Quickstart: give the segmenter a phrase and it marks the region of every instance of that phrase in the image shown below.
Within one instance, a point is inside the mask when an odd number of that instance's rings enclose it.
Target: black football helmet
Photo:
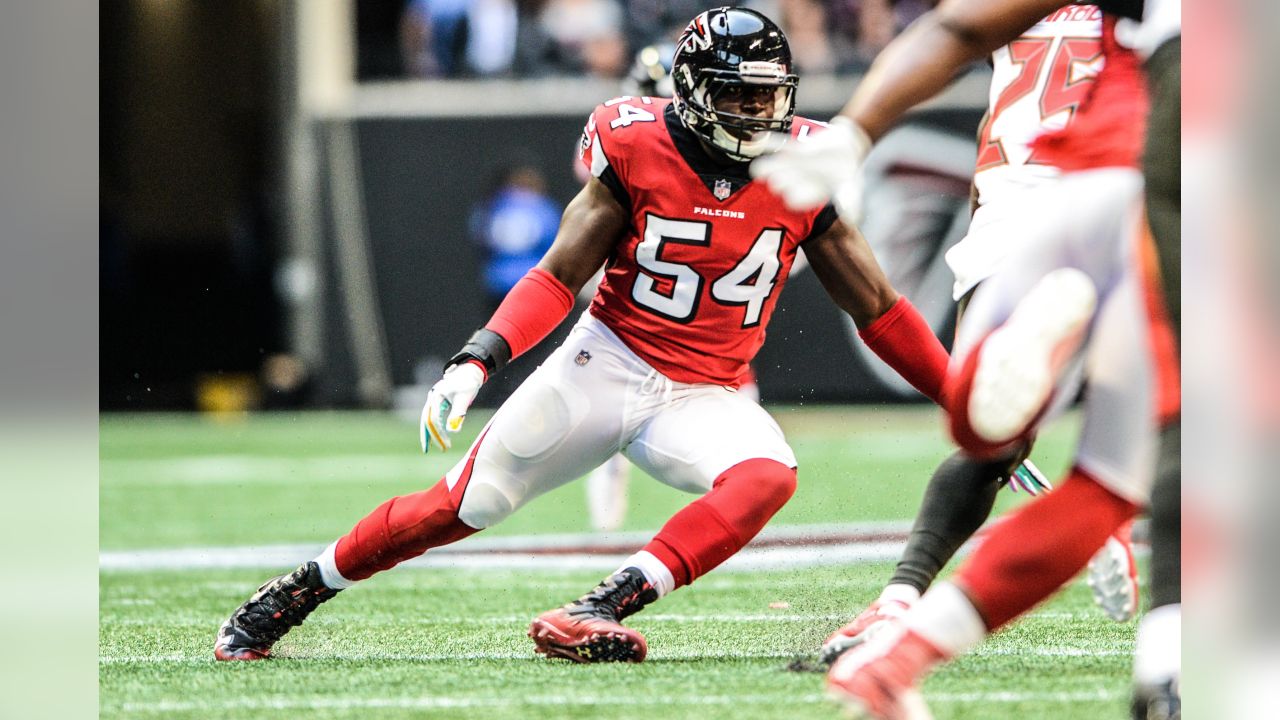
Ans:
[[[686,27],[677,43],[672,70],[675,109],[680,120],[714,149],[735,161],[748,161],[764,152],[768,141],[753,139],[754,134],[764,131],[789,132],[792,120],[798,77],[791,71],[792,63],[788,41],[780,28],[761,13],[744,8],[719,7],[699,14]],[[771,118],[717,110],[717,100],[732,96],[742,97],[763,88],[772,88],[773,112]]]

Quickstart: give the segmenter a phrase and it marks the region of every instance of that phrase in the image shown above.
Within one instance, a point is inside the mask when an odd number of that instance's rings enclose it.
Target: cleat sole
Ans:
[[[828,666],[832,664],[843,654],[870,640],[881,631],[897,622],[896,618],[885,618],[868,625],[863,631],[853,636],[841,635],[837,638],[832,639],[825,643],[820,650],[819,657],[820,661]]]
[[[559,658],[581,663],[610,662],[643,662],[648,648],[639,634],[627,630],[594,632],[581,639],[575,639],[562,632],[552,624],[540,619],[535,619],[527,634],[535,642],[535,652],[550,658]]]
[[[1061,268],[1048,274],[1025,296],[1006,323],[992,332],[979,350],[980,360],[974,379],[967,410],[974,433],[984,441],[997,444],[1013,441],[1026,431],[1050,401],[1061,372],[1083,339],[1096,308],[1097,294],[1091,280],[1082,272],[1073,268]]]
[[[254,661],[270,659],[270,651],[261,651],[250,648],[246,648],[238,650],[230,650],[220,647],[215,647],[214,652],[215,659],[219,661]]]

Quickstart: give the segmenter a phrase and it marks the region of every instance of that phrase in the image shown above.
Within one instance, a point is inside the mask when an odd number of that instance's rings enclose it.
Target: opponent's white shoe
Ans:
[[[1007,321],[988,336],[981,347],[967,408],[970,427],[982,440],[996,444],[1010,442],[1027,432],[1030,425],[1047,405],[1065,367],[1080,345],[1096,308],[1097,291],[1087,274],[1075,268],[1061,268],[1051,272],[1039,281],[1018,304]]]
[[[931,720],[932,716],[919,690],[919,682],[937,664],[947,659],[944,653],[918,634],[896,623],[869,641],[841,655],[832,666],[827,675],[827,695],[843,705],[854,718],[874,718],[878,720]]]
[[[1131,537],[1132,522],[1128,522],[1114,533],[1087,564],[1087,582],[1092,592],[1095,603],[1114,621],[1127,622],[1136,616],[1139,603],[1139,585],[1137,568],[1133,553]]]
[[[820,651],[820,661],[829,666],[844,653],[872,638],[877,633],[890,624],[898,621],[910,608],[910,604],[899,600],[890,600],[878,599],[849,623],[833,632],[825,641]]]

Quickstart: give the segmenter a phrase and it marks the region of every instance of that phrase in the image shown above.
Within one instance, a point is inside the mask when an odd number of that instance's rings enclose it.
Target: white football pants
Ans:
[[[565,341],[502,405],[463,458],[445,477],[449,487],[466,482],[458,518],[473,528],[494,526],[533,498],[584,475],[620,451],[643,470],[665,484],[694,494],[710,491],[714,479],[733,466],[753,458],[771,459],[793,468],[797,462],[778,425],[765,410],[744,395],[719,385],[677,383],[662,375],[623,344],[604,324],[585,311]]]
[[[1076,464],[1118,495],[1139,505],[1147,502],[1154,477],[1157,416],[1155,400],[1155,373],[1149,330],[1151,320],[1143,296],[1137,250],[1140,225],[1142,179],[1135,169],[1110,168],[1065,174],[1061,180],[1031,193],[1020,221],[1005,227],[1019,229],[1018,244],[997,272],[979,285],[959,324],[952,362],[961,365],[972,348],[1010,315],[1020,299],[1046,274],[1060,267],[1074,267],[1088,274],[1098,291],[1098,308],[1085,342],[1057,391],[1051,408],[1041,424],[1061,413],[1077,395],[1082,374],[1088,381],[1083,403],[1084,424],[1076,449]]]

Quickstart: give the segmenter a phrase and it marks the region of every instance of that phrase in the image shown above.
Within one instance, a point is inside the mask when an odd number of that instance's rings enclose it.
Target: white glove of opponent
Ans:
[[[785,142],[778,151],[754,160],[750,169],[753,177],[766,181],[771,189],[783,198],[789,208],[799,211],[815,208],[832,201],[845,223],[856,224],[860,221],[863,179],[862,166],[872,143],[864,130],[847,118],[839,116],[831,121],[828,128],[795,142]]]
[[[443,452],[451,447],[450,435],[460,430],[468,409],[486,378],[483,370],[473,362],[465,362],[448,368],[442,377],[430,390],[420,419],[420,443],[424,453],[428,453],[433,445]]]

